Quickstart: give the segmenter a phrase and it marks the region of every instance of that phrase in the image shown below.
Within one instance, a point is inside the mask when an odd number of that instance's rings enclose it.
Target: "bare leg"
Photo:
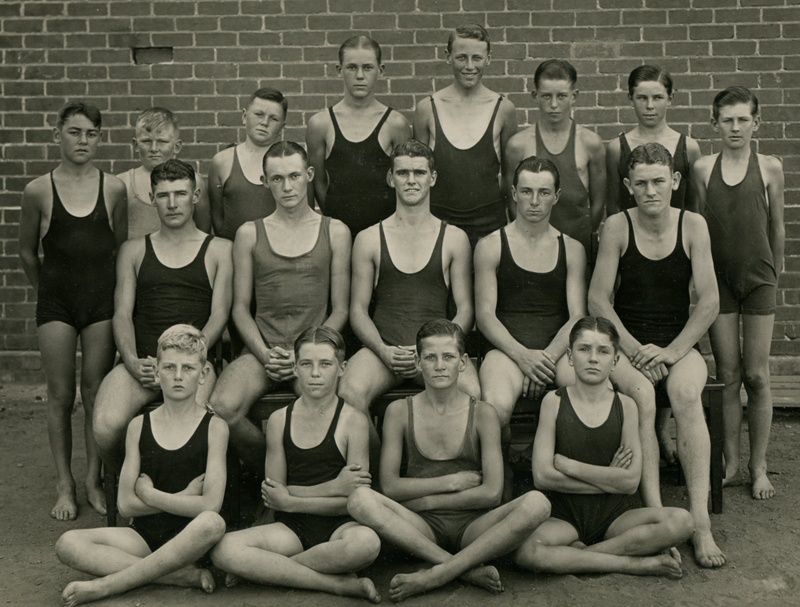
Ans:
[[[721,567],[725,562],[725,557],[714,541],[708,510],[708,502],[710,466],[710,442],[708,430],[703,414],[701,397],[707,376],[707,369],[701,355],[695,350],[690,350],[683,358],[670,368],[666,385],[677,427],[678,447],[680,461],[686,477],[690,508],[695,524],[693,540],[696,561],[703,567]]]
[[[621,357],[611,375],[611,381],[619,387],[619,391],[635,400],[639,415],[639,430],[642,452],[642,477],[640,487],[641,496],[645,506],[650,507],[662,507],[659,480],[659,451],[655,428],[656,415],[655,402],[655,392],[653,386],[645,376],[631,365],[627,358]]]
[[[87,470],[85,484],[88,501],[95,511],[102,515],[106,515],[106,504],[101,475],[101,462],[94,436],[92,424],[95,400],[102,380],[113,367],[115,352],[111,321],[105,321],[85,327],[80,335],[82,352],[81,383],[81,397],[85,413],[84,424],[85,442],[87,457]]]
[[[239,577],[263,584],[321,591],[339,595],[366,599],[376,603],[381,600],[371,580],[365,578],[358,579],[353,575],[333,575],[319,572],[304,565],[292,558],[302,552],[302,546],[297,536],[281,523],[276,523],[227,534],[214,548],[211,557],[216,566]]]
[[[329,541],[310,548],[292,557],[296,562],[321,573],[335,574],[352,573],[368,567],[377,557],[380,551],[380,540],[375,532],[370,528],[351,522],[343,525],[334,532]]]
[[[694,529],[694,522],[691,514],[682,508],[643,508],[627,511],[615,520],[609,528],[603,541],[588,547],[589,551],[620,555],[637,556],[651,555],[681,544],[688,540]]]
[[[739,486],[742,482],[740,468],[740,450],[742,415],[742,406],[740,396],[740,391],[742,384],[742,375],[739,324],[739,313],[720,314],[710,328],[709,333],[716,366],[717,379],[724,384],[722,395],[723,403],[724,441],[725,476],[723,486]]]
[[[656,411],[656,429],[658,442],[661,456],[669,465],[673,465],[677,463],[677,448],[675,442],[671,436],[669,423],[672,417],[671,409],[661,409]]]
[[[752,485],[752,498],[757,499],[769,499],[775,496],[775,490],[767,476],[767,465],[766,456],[772,421],[772,401],[770,381],[769,356],[774,320],[774,315],[757,315],[743,314],[743,352],[744,382],[748,397],[747,412],[749,425],[750,455],[749,467]]]
[[[57,475],[57,500],[51,512],[52,517],[60,521],[74,520],[78,513],[75,483],[71,469],[72,441],[71,417],[76,393],[75,376],[75,355],[77,343],[77,332],[74,327],[58,321],[54,321],[38,326],[38,335],[42,364],[47,379],[47,426],[49,441]]]
[[[627,556],[602,552],[585,548],[577,540],[579,535],[573,526],[562,520],[551,518],[540,525],[536,530],[515,553],[515,562],[520,566],[530,570],[559,574],[604,573],[619,573],[633,575],[643,575],[662,576],[677,579],[682,576],[681,564],[671,556],[666,554],[655,556]]]
[[[462,542],[462,549],[452,557],[428,569],[407,575],[399,574],[391,580],[389,597],[394,601],[400,601],[414,595],[423,593],[442,586],[460,576],[469,570],[485,562],[514,550],[550,515],[550,505],[542,493],[531,491],[513,501],[497,508],[482,516],[467,527]]]
[[[212,592],[214,588],[213,576],[208,571],[192,566],[193,562],[199,558],[215,544],[225,533],[225,523],[217,513],[207,511],[199,514],[179,535],[151,554],[142,539],[131,529],[111,529],[76,531],[74,536],[63,535],[56,548],[60,559],[65,563],[88,572],[104,576],[90,581],[70,583],[62,593],[62,602],[69,607],[101,599],[150,583],[174,584],[184,586],[202,587],[206,592]],[[82,541],[79,534],[84,534],[90,538],[88,545]],[[90,536],[91,532],[105,532],[98,542],[97,534]]]
[[[245,353],[229,364],[218,379],[209,400],[210,405],[217,414],[228,423],[231,441],[245,465],[260,476],[263,472],[266,450],[265,435],[246,417],[250,407],[264,394],[277,386],[268,378],[263,367],[255,356],[250,353]]]

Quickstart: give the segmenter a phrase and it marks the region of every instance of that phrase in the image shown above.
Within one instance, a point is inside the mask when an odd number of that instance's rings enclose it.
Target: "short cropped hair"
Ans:
[[[567,61],[559,59],[550,59],[540,63],[534,74],[534,85],[537,89],[542,79],[549,80],[568,80],[573,87],[577,82],[577,72],[573,65]]]
[[[155,166],[151,172],[150,177],[151,188],[154,192],[157,184],[163,181],[174,181],[186,179],[191,180],[193,189],[197,186],[196,174],[194,169],[191,164],[179,159],[173,158]]]
[[[619,352],[620,346],[620,339],[618,331],[612,321],[603,317],[587,316],[578,320],[573,326],[569,335],[569,344],[571,348],[583,332],[591,330],[608,336],[615,350]]]
[[[513,178],[513,185],[516,189],[520,174],[524,171],[535,173],[549,172],[553,175],[555,191],[558,191],[560,186],[560,178],[558,170],[556,166],[551,160],[535,156],[530,156],[519,163],[515,170]]]
[[[305,149],[300,145],[292,141],[278,141],[270,146],[264,156],[262,162],[263,175],[267,175],[267,164],[268,158],[280,158],[298,155],[303,159],[306,167],[308,167],[308,157]]]
[[[161,359],[161,353],[169,349],[176,349],[181,351],[199,355],[202,364],[206,363],[208,342],[207,338],[202,332],[191,325],[187,324],[176,324],[164,331],[158,339],[157,358]]]
[[[258,98],[277,103],[280,105],[283,111],[284,118],[286,117],[288,110],[288,101],[282,93],[276,89],[269,87],[261,87],[254,92],[250,97],[247,104],[248,108],[256,98]]]
[[[731,86],[720,92],[715,97],[712,106],[712,115],[715,120],[719,118],[720,109],[725,106],[735,105],[741,103],[746,103],[750,104],[752,116],[756,116],[759,112],[759,102],[757,97],[747,88],[743,86]]]
[[[442,336],[454,338],[460,355],[466,354],[466,337],[464,332],[458,324],[446,319],[436,319],[427,322],[421,326],[416,336],[416,342],[417,354],[421,356],[422,352],[422,343],[424,339],[431,337]]]
[[[169,126],[179,133],[179,126],[176,118],[173,112],[167,108],[159,107],[151,107],[141,112],[138,116],[135,123],[135,127],[140,127],[149,132],[153,132],[165,126]]]
[[[421,157],[427,159],[429,168],[431,172],[435,172],[435,161],[433,151],[426,144],[414,139],[409,139],[403,143],[396,145],[391,154],[392,171],[394,168],[394,160],[399,157],[405,156],[412,157]]]
[[[300,350],[303,345],[308,344],[326,344],[331,346],[339,363],[344,361],[346,351],[343,336],[336,330],[327,326],[313,326],[304,330],[297,338],[294,343],[295,360],[299,360]]]
[[[633,96],[634,89],[640,82],[653,81],[661,83],[665,88],[671,98],[673,94],[673,81],[669,72],[657,66],[644,64],[632,70],[628,78],[628,88],[629,96]]]
[[[69,118],[75,115],[81,115],[85,117],[99,130],[102,126],[102,116],[100,110],[93,104],[81,101],[70,101],[61,107],[57,115],[57,121],[56,128],[61,129]]]
[[[447,49],[448,53],[452,53],[452,48],[454,43],[457,38],[468,39],[473,39],[485,42],[487,46],[487,53],[491,51],[491,44],[488,32],[481,26],[477,24],[469,24],[457,27],[449,36],[447,44]]]
[[[366,35],[364,35],[349,37],[339,48],[338,55],[339,65],[343,65],[345,50],[352,49],[367,48],[373,51],[376,57],[376,60],[379,65],[381,64],[382,54],[381,48],[377,41]]]
[[[662,144],[654,142],[650,142],[637,146],[628,157],[627,166],[628,175],[637,164],[662,164],[668,166],[671,172],[675,169],[672,155]]]

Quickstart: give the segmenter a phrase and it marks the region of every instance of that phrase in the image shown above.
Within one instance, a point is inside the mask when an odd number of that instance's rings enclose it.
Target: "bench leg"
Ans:
[[[117,476],[108,466],[104,466],[104,490],[106,501],[107,512],[106,517],[107,527],[115,527],[117,523],[117,486],[118,480]]]
[[[708,401],[708,419],[711,449],[711,490],[712,510],[713,514],[721,514],[723,510],[723,481],[724,477],[723,450],[724,436],[722,394],[721,390],[708,390],[706,394]]]

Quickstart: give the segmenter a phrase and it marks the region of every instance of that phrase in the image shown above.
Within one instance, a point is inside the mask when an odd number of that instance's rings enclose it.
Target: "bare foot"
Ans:
[[[752,498],[758,500],[763,500],[770,499],[776,495],[776,491],[767,476],[766,472],[761,472],[755,473],[751,472],[752,484]]]
[[[107,512],[105,493],[101,483],[96,479],[92,479],[91,481],[87,481],[85,486],[87,495],[87,500],[94,510],[99,514],[105,516]]]
[[[341,590],[341,595],[364,599],[374,603],[381,603],[381,597],[370,578],[359,578],[354,575],[352,576],[343,576],[345,579],[343,588]]]
[[[62,604],[66,607],[72,607],[104,598],[106,595],[96,583],[96,579],[89,581],[80,581],[72,582],[66,586],[62,594]]]
[[[691,539],[694,548],[695,560],[700,567],[709,568],[715,568],[720,567],[725,564],[725,556],[716,544],[710,530],[702,531],[697,529]]]
[[[393,577],[390,583],[389,598],[394,602],[400,602],[412,596],[425,593],[440,586],[432,572],[432,569],[424,569],[411,574],[398,574]]]
[[[226,587],[231,588],[238,586],[242,582],[241,578],[237,575],[232,573],[226,573],[224,583]]]
[[[56,487],[57,493],[57,500],[51,511],[51,516],[57,520],[62,521],[74,520],[77,518],[78,510],[76,498],[76,491],[73,483],[63,483],[59,482]]]
[[[683,574],[681,563],[668,554],[661,554],[653,557],[644,557],[645,570],[647,574],[657,576],[665,577],[676,580],[681,579]]]
[[[500,579],[499,573],[494,566],[480,566],[466,572],[460,576],[461,580],[469,584],[485,589],[493,594],[497,594],[504,591],[504,587]]]
[[[678,462],[677,448],[674,440],[668,431],[666,430],[658,432],[658,442],[661,456],[669,466],[676,465]]]
[[[215,589],[215,580],[213,574],[207,569],[201,569],[199,574],[200,580],[200,588],[205,592],[209,594],[213,593]]]
[[[668,555],[676,561],[677,561],[679,565],[682,564],[682,556],[676,547],[671,547],[663,551],[663,553]]]
[[[741,486],[743,483],[740,470],[736,468],[736,470],[728,472],[726,469],[726,474],[723,480],[723,487],[732,487]]]

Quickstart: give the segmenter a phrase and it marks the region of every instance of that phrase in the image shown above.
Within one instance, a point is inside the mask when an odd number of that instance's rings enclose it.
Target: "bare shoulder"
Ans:
[[[685,211],[683,223],[684,230],[692,239],[709,239],[708,230],[706,221],[702,215],[691,211]]]
[[[271,433],[278,432],[282,432],[284,428],[285,424],[288,407],[283,407],[269,416],[267,423],[267,433],[268,437]]]
[[[344,426],[349,429],[347,430],[366,431],[369,423],[367,417],[360,411],[354,407],[346,403],[345,402],[340,417]]]
[[[717,160],[719,153],[713,153],[713,154],[702,156],[696,160],[692,166],[692,171],[703,172],[710,172],[714,165]]]
[[[399,422],[404,423],[407,418],[408,412],[408,407],[406,399],[399,399],[390,403],[387,407],[385,414],[385,421],[389,421],[395,423]]]
[[[780,158],[776,156],[770,155],[757,154],[757,158],[760,166],[767,176],[771,178],[779,177],[783,180],[783,164]]]
[[[367,255],[371,252],[379,249],[379,224],[375,224],[358,233],[353,244],[353,249],[354,255],[357,253]]]
[[[581,125],[576,125],[576,138],[588,149],[593,152],[597,152],[603,149],[604,146],[602,138],[595,132]]]
[[[329,226],[329,232],[332,240],[340,242],[346,241],[350,242],[351,237],[349,228],[340,220],[331,218]]]
[[[129,423],[127,429],[128,436],[136,439],[140,436],[143,425],[144,414],[137,414]]]
[[[432,115],[432,96],[426,95],[421,99],[416,102],[414,113],[417,116],[425,116]],[[438,95],[434,92],[434,96]]]
[[[586,253],[583,244],[570,236],[563,234],[564,244],[568,262],[579,262],[585,265],[586,261]]]
[[[465,249],[469,252],[470,250],[469,239],[465,231],[451,224],[448,223],[444,236],[443,244],[445,248],[450,250],[454,253],[463,253]]]
[[[615,137],[606,142],[606,150],[607,154],[612,155],[618,158],[620,156],[621,150],[619,137]]]
[[[387,119],[386,124],[392,129],[401,129],[410,128],[411,126],[410,122],[403,112],[394,108],[390,108],[392,109]]]
[[[221,439],[226,439],[229,435],[229,428],[227,423],[216,415],[213,415],[210,421],[209,426],[209,433],[211,436],[215,436]]]
[[[516,106],[509,98],[505,96],[501,96],[501,100],[499,110],[499,114],[504,117],[509,117],[513,116],[516,120]]]
[[[52,190],[50,181],[49,173],[36,178],[27,184],[23,191],[23,199],[27,204],[40,205],[43,201],[52,199]]]
[[[223,259],[228,258],[229,260],[232,250],[232,241],[218,237],[212,237],[208,247],[208,252],[216,259]]]
[[[500,230],[498,229],[483,237],[479,240],[475,248],[475,260],[479,259],[485,261],[499,260],[501,243],[501,239]]]
[[[145,251],[145,237],[139,237],[124,241],[120,247],[118,257],[122,260],[136,260],[143,256]]]
[[[506,145],[506,150],[509,152],[524,153],[523,150],[525,150],[530,142],[535,141],[535,136],[536,128],[534,124],[519,131],[510,137]]]
[[[218,170],[224,169],[228,169],[232,166],[235,146],[231,146],[224,149],[217,153],[212,159],[212,167]]]
[[[308,122],[308,128],[309,134],[316,134],[317,136],[324,135],[332,124],[328,109],[326,109],[318,112],[311,117]]]
[[[127,190],[125,183],[118,177],[112,174],[108,173],[104,173],[105,182],[104,183],[106,190],[116,195],[122,194],[126,194]]]
[[[235,241],[240,241],[244,243],[254,243],[256,239],[256,221],[250,221],[241,225],[237,230],[235,236]]]
[[[619,212],[611,215],[607,218],[604,225],[603,236],[607,234],[611,235],[620,234],[627,230],[627,221],[624,215],[624,212]]]
[[[551,391],[546,393],[542,401],[540,413],[541,416],[548,415],[553,416],[557,413],[561,400],[561,396],[555,391]],[[567,388],[561,388],[565,390]]]
[[[627,417],[633,416],[634,419],[638,419],[638,408],[634,400],[630,397],[621,393],[617,392],[617,395],[620,400],[623,410],[624,415]]]
[[[484,428],[488,424],[496,424],[499,428],[499,418],[495,408],[487,402],[481,400],[477,400],[475,406],[475,414],[477,422],[476,425],[480,428]]]

